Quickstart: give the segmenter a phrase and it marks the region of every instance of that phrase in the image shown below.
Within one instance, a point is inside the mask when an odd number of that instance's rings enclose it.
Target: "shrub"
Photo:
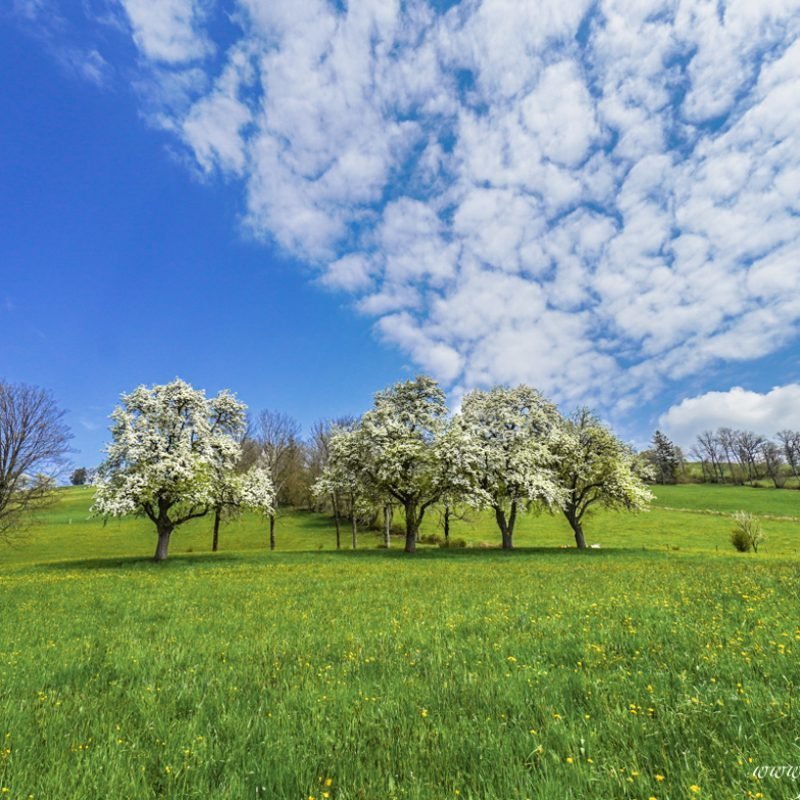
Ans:
[[[759,519],[753,514],[743,511],[734,512],[733,518],[735,526],[731,533],[731,541],[734,547],[740,552],[758,551],[758,548],[765,538]]]
[[[435,534],[424,534],[419,537],[419,543],[425,544],[440,545],[444,541],[443,537]]]
[[[466,540],[460,538],[456,539],[451,538],[449,541],[443,540],[439,541],[439,548],[465,548],[468,546]]]

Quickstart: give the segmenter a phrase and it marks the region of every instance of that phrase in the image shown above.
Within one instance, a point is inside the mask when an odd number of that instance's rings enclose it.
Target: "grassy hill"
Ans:
[[[210,554],[210,523],[203,519],[175,533],[171,560],[158,566],[149,561],[156,537],[144,520],[87,520],[90,491],[68,489],[17,548],[0,550],[0,796],[12,798],[271,798],[305,800],[477,798],[705,798],[792,797],[792,782],[751,776],[758,764],[798,764],[798,715],[792,688],[800,683],[798,520],[763,519],[769,538],[763,555],[737,555],[728,543],[729,511],[749,507],[764,515],[800,518],[800,492],[691,486],[659,488],[657,506],[646,515],[597,514],[587,533],[602,549],[581,553],[574,550],[566,523],[549,515],[523,518],[516,551],[424,548],[414,557],[377,548],[377,534],[363,534],[358,551],[333,551],[333,525],[322,515],[287,513],[279,519],[277,553],[267,551],[265,522],[248,516],[222,529],[222,553]],[[475,514],[453,532],[474,543],[499,541],[489,517]]]

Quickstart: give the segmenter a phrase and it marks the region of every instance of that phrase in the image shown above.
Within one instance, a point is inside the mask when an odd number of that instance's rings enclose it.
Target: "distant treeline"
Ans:
[[[650,448],[642,454],[653,467],[657,483],[696,482],[743,485],[760,485],[767,481],[777,488],[800,487],[800,432],[786,429],[780,431],[772,438],[750,431],[721,427],[714,431],[705,431],[698,435],[695,442],[686,455],[660,431],[655,432]]]

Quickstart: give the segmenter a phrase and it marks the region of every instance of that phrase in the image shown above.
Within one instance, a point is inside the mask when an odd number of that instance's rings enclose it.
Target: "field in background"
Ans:
[[[414,557],[378,549],[378,534],[362,534],[359,552],[333,552],[333,526],[327,517],[289,512],[278,521],[278,553],[268,553],[266,523],[251,516],[222,528],[222,553],[210,554],[210,523],[204,519],[176,532],[169,562],[150,563],[156,536],[142,519],[108,523],[86,519],[91,490],[67,490],[20,547],[0,550],[0,789],[8,798],[248,798],[338,800],[471,798],[477,800],[620,798],[791,798],[800,791],[792,780],[751,777],[759,764],[800,764],[796,691],[800,678],[798,621],[800,493],[726,487],[659,487],[655,510],[642,515],[598,514],[587,526],[589,540],[603,547],[584,553],[562,548],[572,542],[566,522],[547,515],[523,518],[516,542],[521,551],[424,548]],[[792,519],[764,519],[768,540],[759,555],[738,555],[727,542],[732,520],[721,514],[741,508]],[[489,517],[475,514],[452,532],[474,544],[499,542]],[[433,514],[423,532],[436,528]]]
[[[800,491],[708,485],[653,486],[656,497],[652,510],[639,514],[596,512],[586,522],[587,541],[602,547],[723,552],[730,549],[731,512],[743,509],[761,515],[767,540],[763,546],[763,556],[800,555]],[[12,550],[0,550],[0,564],[77,559],[150,556],[156,545],[152,523],[144,519],[103,520],[89,517],[92,491],[89,487],[59,490],[59,503],[40,519],[30,535]],[[282,551],[335,549],[335,533],[332,519],[327,515],[287,510],[280,513],[277,526],[277,550]],[[563,516],[525,514],[519,519],[515,542],[518,547],[571,547],[575,541]],[[257,515],[247,514],[222,526],[219,546],[223,552],[250,550],[264,551],[268,543],[268,523]],[[469,511],[465,520],[453,520],[451,537],[465,539],[471,546],[498,546],[499,536],[492,514]],[[172,537],[171,554],[208,552],[211,546],[211,518],[202,518],[179,528]],[[440,510],[432,509],[422,524],[422,534],[441,534]],[[359,547],[375,548],[382,540],[378,531],[359,531]],[[349,522],[342,521],[342,547],[350,547]],[[402,548],[401,517],[394,519],[398,534],[395,545]]]

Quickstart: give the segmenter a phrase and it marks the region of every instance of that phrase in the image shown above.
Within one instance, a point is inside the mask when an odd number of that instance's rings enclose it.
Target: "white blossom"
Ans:
[[[562,509],[574,532],[577,546],[582,549],[586,546],[582,526],[586,514],[595,506],[611,509],[644,510],[654,497],[642,481],[651,468],[633,455],[631,449],[617,438],[614,434],[586,409],[581,409],[562,423],[555,446],[557,458],[559,479],[568,495]]]
[[[121,397],[121,404],[112,412],[111,442],[106,449],[107,457],[98,470],[93,512],[105,516],[144,514],[156,525],[159,535],[158,559],[165,557],[169,536],[174,528],[190,519],[204,515],[215,501],[215,477],[232,470],[241,455],[239,440],[244,429],[246,407],[226,390],[209,400],[202,390],[196,390],[184,381],[177,379],[169,384],[150,387],[142,386]]]
[[[464,429],[460,441],[465,449],[462,471],[468,482],[468,500],[475,506],[493,508],[505,549],[511,547],[516,515],[534,503],[549,507],[558,506],[563,502],[564,494],[555,475],[552,447],[559,418],[556,407],[534,389],[521,385],[515,388],[498,386],[488,391],[475,390],[465,396],[456,424]]]

